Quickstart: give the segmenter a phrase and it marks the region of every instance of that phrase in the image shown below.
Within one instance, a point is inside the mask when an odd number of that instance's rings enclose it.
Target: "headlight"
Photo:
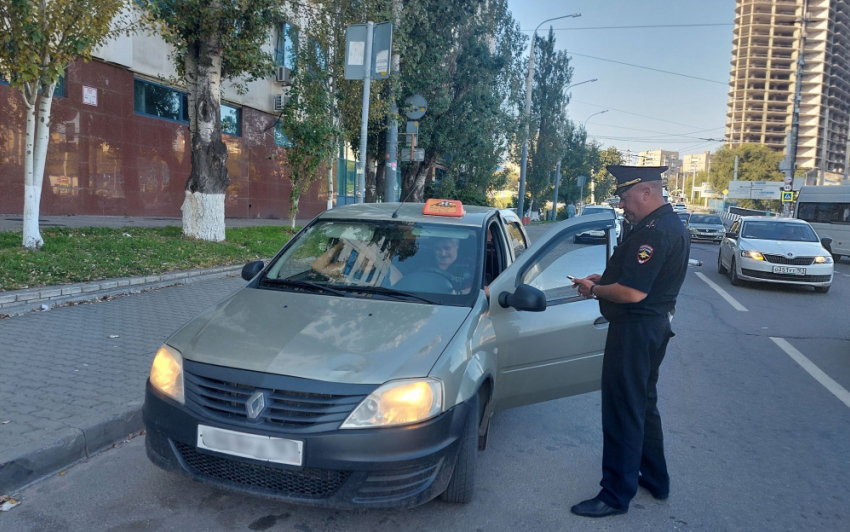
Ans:
[[[742,250],[740,255],[745,258],[749,258],[754,260],[765,261],[764,256],[760,252],[756,251]]]
[[[341,426],[342,429],[381,427],[400,425],[421,422],[442,413],[443,397],[443,390],[441,381],[433,379],[413,379],[393,381],[386,383],[373,392],[357,406]]]
[[[184,392],[182,362],[182,357],[179,352],[167,346],[162,346],[158,351],[153,362],[150,374],[150,382],[154,388],[178,402],[184,404]]]
[[[834,262],[831,256],[816,256],[814,260],[815,265],[816,264],[826,264]]]

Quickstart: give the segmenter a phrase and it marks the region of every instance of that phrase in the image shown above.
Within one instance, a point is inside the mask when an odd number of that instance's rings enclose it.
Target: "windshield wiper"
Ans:
[[[376,286],[347,286],[339,288],[349,291],[359,291],[371,293],[375,293],[392,297],[399,299],[416,299],[431,304],[438,304],[438,302],[413,293],[386,287]]]
[[[342,291],[323,285],[306,281],[290,279],[282,279],[262,278],[261,283],[265,282],[270,284],[281,285],[285,285],[309,289],[315,291],[320,291],[333,294],[342,297],[349,297],[348,294]]]

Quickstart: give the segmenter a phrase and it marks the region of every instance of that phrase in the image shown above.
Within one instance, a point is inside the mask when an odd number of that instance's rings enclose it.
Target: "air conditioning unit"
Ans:
[[[273,95],[273,107],[275,111],[282,111],[289,100],[289,95],[283,94]]]
[[[284,85],[291,85],[291,70],[284,66],[277,66],[276,81]]]

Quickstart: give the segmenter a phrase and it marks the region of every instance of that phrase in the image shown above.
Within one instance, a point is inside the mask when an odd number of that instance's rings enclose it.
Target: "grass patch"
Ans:
[[[147,228],[59,228],[47,227],[40,230],[45,243],[41,251],[29,251],[21,249],[21,232],[0,232],[0,291],[134,276],[153,275],[179,270],[238,264],[272,256],[295,234],[288,228],[277,226],[226,228],[226,241],[219,243],[199,241],[183,237],[181,227]]]

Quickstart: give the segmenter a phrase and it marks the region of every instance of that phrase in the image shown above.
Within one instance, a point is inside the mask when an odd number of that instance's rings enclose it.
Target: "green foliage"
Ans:
[[[185,55],[190,49],[203,43],[202,52],[222,54],[221,75],[223,79],[246,81],[268,77],[273,74],[274,63],[271,55],[261,49],[267,43],[272,29],[282,21],[279,2],[275,0],[135,0],[142,12],[144,23],[156,32],[175,49],[175,65],[181,79],[185,76]],[[209,49],[209,43],[214,43],[219,49]]]
[[[290,229],[274,226],[235,228],[226,229],[226,242],[219,243],[199,241],[181,236],[181,227],[159,228],[45,228],[42,232],[45,242],[41,252],[22,250],[20,232],[0,232],[0,290],[13,290],[48,285],[63,284],[121,277],[151,275],[186,269],[236,264],[272,257],[294,234]]]
[[[125,4],[124,0],[54,0],[38,2],[31,0],[2,0],[0,4],[0,75],[14,87],[22,91],[30,104],[34,103],[37,91],[56,84],[68,65],[78,58],[89,60],[93,50],[115,32],[110,29],[110,24]]]
[[[712,189],[721,191],[728,188],[728,184],[734,178],[734,165],[735,155],[739,157],[738,179],[744,181],[783,181],[784,175],[779,169],[779,165],[783,158],[783,154],[761,144],[746,143],[734,146],[723,146],[712,155],[711,164],[711,172],[707,180],[711,183]],[[780,202],[776,201],[746,200],[740,200],[739,205],[744,208],[763,209],[780,209]],[[686,188],[689,198],[690,190],[690,182],[686,179]],[[697,183],[701,182],[698,176]]]

